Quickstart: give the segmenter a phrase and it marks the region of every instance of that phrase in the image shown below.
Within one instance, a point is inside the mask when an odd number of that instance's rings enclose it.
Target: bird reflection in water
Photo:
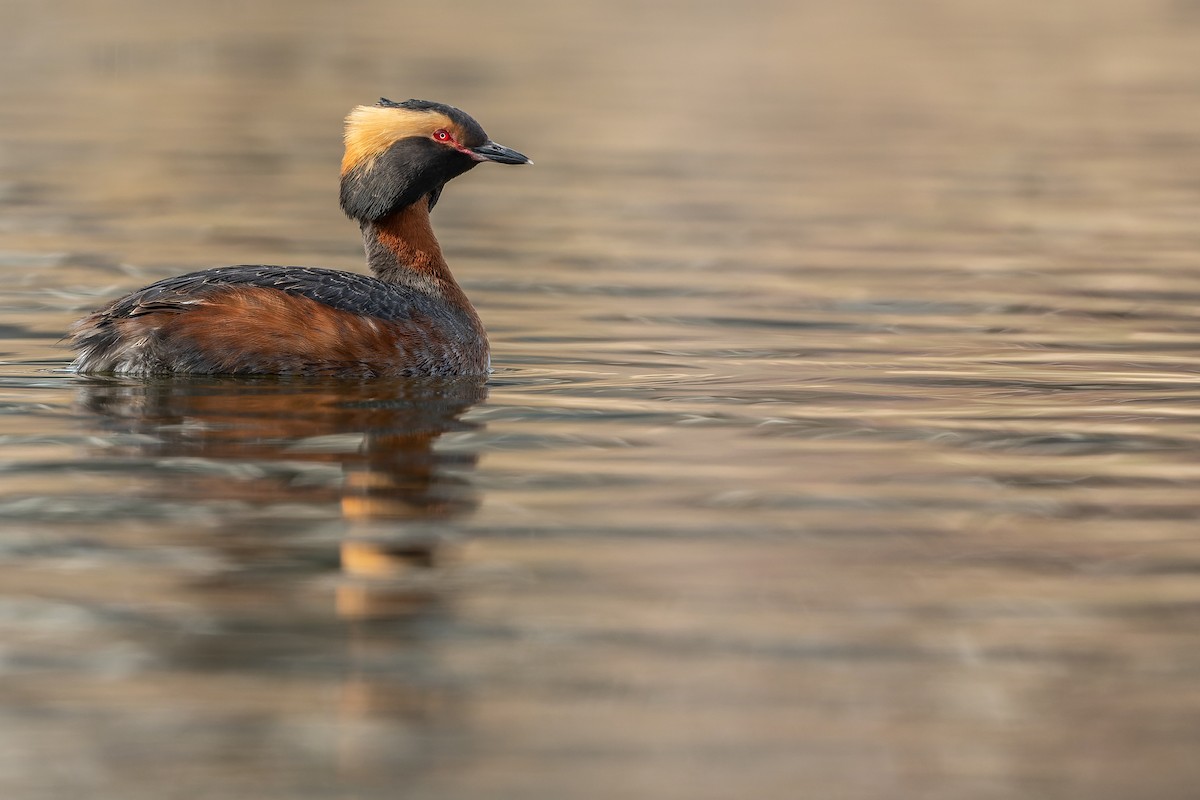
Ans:
[[[484,378],[406,379],[363,382],[263,379],[170,379],[145,381],[97,379],[85,385],[79,403],[90,411],[109,455],[145,470],[150,479],[139,482],[155,499],[195,507],[198,500],[231,501],[234,508],[265,504],[267,514],[231,513],[235,527],[218,536],[200,535],[234,567],[202,582],[200,603],[217,627],[198,637],[178,631],[157,642],[166,662],[188,674],[215,668],[286,677],[300,673],[337,686],[335,706],[325,710],[307,703],[305,714],[327,715],[331,764],[340,781],[387,780],[425,760],[424,746],[441,727],[458,725],[460,692],[439,677],[437,649],[421,641],[427,625],[446,624],[445,523],[475,511],[480,497],[468,479],[479,455],[471,447],[434,447],[442,435],[481,427],[460,417],[487,396]],[[310,516],[294,513],[297,506],[339,508],[339,569],[334,578],[333,626],[329,606],[314,608],[304,587],[325,587],[329,574],[328,545],[314,558],[301,530]],[[328,517],[317,516],[316,529],[328,529]],[[413,742],[412,753],[396,742]],[[278,530],[281,518],[293,528]]]
[[[198,467],[184,480],[156,483],[156,491],[170,499],[240,501],[260,505],[282,503],[312,505],[339,503],[345,534],[339,545],[342,580],[336,591],[337,612],[344,618],[376,618],[407,613],[437,589],[419,575],[438,563],[444,538],[438,524],[473,512],[479,497],[463,474],[474,468],[478,454],[472,450],[437,450],[433,444],[446,432],[469,430],[477,425],[459,418],[486,395],[485,379],[473,377],[364,381],[252,379],[97,380],[84,387],[80,403],[96,416],[116,454],[149,458],[198,459]],[[297,480],[297,470],[339,465],[342,480]],[[204,469],[203,464],[243,465],[246,469]]]

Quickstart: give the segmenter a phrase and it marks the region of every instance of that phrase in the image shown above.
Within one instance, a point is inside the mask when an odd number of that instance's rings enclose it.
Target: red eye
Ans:
[[[452,137],[448,131],[444,129],[440,129],[434,132],[433,137],[438,141],[444,142],[452,140]]]

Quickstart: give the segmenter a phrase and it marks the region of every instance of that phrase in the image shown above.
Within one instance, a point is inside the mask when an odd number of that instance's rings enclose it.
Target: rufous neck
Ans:
[[[462,295],[461,290],[452,275],[433,232],[427,203],[423,198],[416,203],[380,220],[360,223],[369,267],[378,278],[386,282],[411,285],[415,280],[436,284],[444,293]]]

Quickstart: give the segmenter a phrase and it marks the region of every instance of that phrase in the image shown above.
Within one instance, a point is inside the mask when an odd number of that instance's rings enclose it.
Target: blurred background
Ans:
[[[1200,299],[1200,7],[1196,0],[592,2],[105,2],[0,1],[0,605],[0,795],[9,798],[792,798],[1192,798],[1200,772],[1200,555],[1196,299]],[[362,270],[359,234],[336,206],[342,117],[381,96],[456,104],[537,166],[478,169],[447,187],[433,219],[450,263],[490,329],[496,373],[484,383],[78,378],[60,341],[72,321],[118,294],[181,271],[233,263],[303,264]]]

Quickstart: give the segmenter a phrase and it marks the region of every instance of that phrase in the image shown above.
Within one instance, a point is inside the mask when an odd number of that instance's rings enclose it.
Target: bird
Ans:
[[[348,377],[486,376],[491,364],[488,338],[481,319],[449,269],[429,217],[447,182],[484,162],[512,165],[533,164],[526,155],[492,141],[474,118],[459,109],[439,102],[411,99],[399,103],[382,97],[376,104],[356,106],[345,119],[339,205],[345,214],[360,225],[370,275],[316,267],[253,265],[217,267],[161,280],[109,303],[73,324],[67,340],[76,355],[70,368],[80,374],[157,375],[289,375]]]

